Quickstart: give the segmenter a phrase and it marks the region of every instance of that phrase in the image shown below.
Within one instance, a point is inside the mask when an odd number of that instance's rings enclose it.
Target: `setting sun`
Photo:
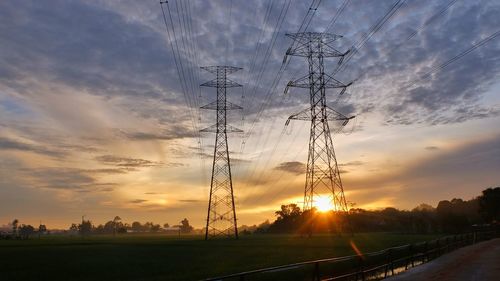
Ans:
[[[329,196],[317,196],[315,199],[314,204],[314,208],[315,206],[317,210],[321,212],[326,212],[334,209],[334,207],[332,203],[332,201]]]

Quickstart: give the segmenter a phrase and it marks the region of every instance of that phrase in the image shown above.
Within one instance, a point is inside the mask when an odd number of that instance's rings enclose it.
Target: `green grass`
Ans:
[[[195,280],[260,268],[316,259],[355,254],[348,241],[352,238],[347,236],[341,237],[324,235],[306,238],[290,235],[256,235],[244,236],[239,240],[221,240],[203,241],[202,237],[188,236],[180,238],[173,236],[139,236],[125,235],[116,237],[106,236],[95,236],[82,239],[78,237],[44,237],[40,240],[16,241],[0,240],[0,280],[66,280]],[[356,234],[352,239],[361,252],[369,252],[404,244],[433,239],[437,236],[381,233]]]

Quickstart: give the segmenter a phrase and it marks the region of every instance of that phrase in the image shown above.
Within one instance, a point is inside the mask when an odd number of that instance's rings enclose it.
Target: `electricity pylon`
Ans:
[[[327,88],[342,89],[338,95],[342,95],[350,84],[344,84],[326,73],[324,69],[324,57],[339,57],[339,66],[344,57],[349,51],[342,53],[333,48],[330,44],[342,36],[327,33],[304,32],[302,33],[285,34],[294,40],[291,47],[286,51],[285,62],[288,56],[296,56],[308,58],[309,73],[295,81],[291,81],[286,85],[285,94],[290,87],[308,88],[309,92],[310,107],[288,118],[287,123],[291,120],[305,120],[311,122],[308,157],[303,207],[304,211],[314,209],[316,196],[327,197],[334,211],[347,212],[347,205],[339,170],[334,150],[329,122],[337,122],[340,128],[346,125],[352,117],[348,117],[336,111],[328,106],[325,93]]]
[[[206,226],[205,241],[210,237],[223,236],[238,238],[237,223],[234,200],[230,161],[227,138],[227,133],[243,131],[227,124],[227,110],[241,109],[243,108],[226,100],[226,88],[241,87],[241,85],[228,79],[227,75],[242,69],[237,67],[225,66],[209,66],[200,68],[216,75],[216,78],[200,85],[208,87],[215,87],[217,90],[217,100],[201,107],[203,109],[207,109],[216,110],[216,124],[204,129],[199,132],[211,132],[216,134],[213,161],[210,191]]]

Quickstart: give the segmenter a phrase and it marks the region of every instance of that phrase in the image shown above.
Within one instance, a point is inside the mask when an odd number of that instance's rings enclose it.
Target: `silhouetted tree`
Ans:
[[[493,188],[489,188],[483,191],[482,190],[482,195],[478,197],[479,203],[479,212],[486,222],[490,222],[494,221],[499,222],[500,220],[500,187]]]
[[[41,235],[46,233],[47,231],[47,227],[45,225],[41,224],[40,224],[38,228],[38,237],[40,240]]]
[[[255,231],[257,233],[263,233],[267,232],[271,224],[269,220],[267,220],[262,223],[258,225]]]
[[[143,231],[143,227],[141,223],[136,221],[132,223],[131,228],[134,232],[139,232]]]
[[[287,205],[281,205],[280,210],[275,212],[276,217],[276,221],[269,227],[269,232],[288,232],[299,229],[301,221],[301,217],[302,213],[299,207],[295,204],[289,204]]]
[[[159,232],[161,228],[162,227],[158,224],[153,224],[151,227],[150,231],[153,232]]]
[[[29,239],[30,236],[35,232],[35,228],[33,226],[29,225],[25,225],[23,224],[19,229],[19,234],[22,240],[23,239]]]
[[[18,225],[19,221],[18,219],[14,219],[12,222],[12,235],[14,238],[18,236]]]
[[[185,218],[181,221],[180,230],[183,233],[188,233],[192,232],[193,228],[189,223],[188,219],[186,218]]]
[[[69,228],[69,230],[71,234],[75,234],[78,233],[79,229],[79,226],[77,224],[73,223]]]
[[[112,222],[113,230],[113,236],[115,236],[117,232],[117,229],[121,227],[122,226],[121,223],[121,218],[119,216],[115,216],[115,217]]]
[[[90,220],[82,220],[82,223],[78,225],[78,232],[83,236],[90,235],[92,231],[93,226]]]

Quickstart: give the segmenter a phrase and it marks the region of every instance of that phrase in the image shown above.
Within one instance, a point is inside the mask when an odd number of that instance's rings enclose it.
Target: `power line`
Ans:
[[[178,51],[179,49],[177,42],[173,21],[168,3],[167,1],[160,3],[161,8],[166,29],[167,33],[168,40],[174,56],[174,61],[179,78],[181,86],[182,91],[187,105],[189,109],[189,113],[192,120],[193,131],[197,131],[195,124],[194,116],[192,110],[192,104],[188,94],[187,85],[184,72],[182,69],[182,64],[180,61],[180,55]],[[172,29],[172,34],[168,27],[166,14],[163,8],[163,4],[167,4],[167,8]]]
[[[469,48],[463,51],[462,52],[443,63],[433,67],[427,72],[407,85],[405,88],[409,88],[419,82],[427,79],[431,77],[432,74],[444,68],[463,57],[480,47],[486,44],[494,39],[500,35],[500,30],[474,44]]]
[[[164,22],[170,47],[172,51],[174,59],[174,63],[178,74],[181,86],[181,90],[183,94],[186,104],[188,107],[188,111],[191,121],[192,130],[196,135],[198,139],[198,152],[199,156],[202,161],[201,164],[203,169],[204,164],[203,153],[203,146],[201,136],[199,132],[196,118],[193,112],[193,103],[191,99],[189,94],[188,87],[179,49],[174,23],[168,2],[163,0],[160,5],[162,12]],[[169,26],[167,22],[167,17],[164,9],[162,4],[166,4],[169,17],[168,17],[172,31],[170,31]]]
[[[338,19],[345,9],[348,4],[349,4],[351,0],[344,0],[344,1],[338,10],[335,15],[324,30],[324,32],[329,32],[331,28],[333,28],[334,25]]]
[[[270,57],[272,48],[274,47],[278,35],[291,3],[291,0],[285,1],[275,26],[272,38],[270,44],[265,53],[263,61],[259,70],[258,75],[255,82],[253,87],[251,104],[255,98],[255,94],[257,91],[257,86],[259,85],[268,62]],[[265,107],[267,102],[269,101],[269,97],[272,93],[272,89],[276,87],[277,81],[276,82],[277,77],[281,77],[283,71],[285,63],[282,63],[281,67],[273,81],[270,89],[266,95],[263,102],[256,115],[256,117],[253,121],[248,132],[245,136],[241,146],[240,152],[242,152],[244,149],[246,141],[252,133],[256,123],[259,119]]]
[[[241,151],[243,151],[245,144],[247,140],[252,134],[258,120],[260,120],[265,109],[268,105],[272,104],[274,95],[273,94],[278,86],[287,67],[291,60],[287,60],[287,56],[286,55],[283,61],[277,74],[273,80],[264,100],[261,104],[259,110],[242,143]],[[303,31],[307,29],[315,14],[321,2],[321,1],[312,0],[310,6],[299,27],[299,31]],[[260,141],[264,135],[260,134],[257,141],[257,146],[266,146],[267,144],[272,130],[269,130],[266,135],[264,141],[264,145],[260,145]],[[258,159],[253,166],[252,173],[245,178],[252,178],[260,161]],[[275,154],[276,149],[274,149],[269,156],[266,165],[267,166],[269,162],[270,157]],[[275,148],[281,140],[281,136],[277,142]],[[284,97],[280,100],[280,104],[284,101]],[[273,121],[273,126],[276,119],[274,116]],[[263,154],[261,152],[259,156]]]
[[[447,12],[458,0],[452,0],[444,7],[436,13],[427,19],[418,29],[413,32],[406,38],[401,42],[387,52],[384,52],[385,56],[389,55],[398,49],[418,34],[433,22]],[[361,79],[365,74],[371,70],[372,69],[366,69],[366,70],[359,74],[357,79]]]
[[[228,0],[230,1],[229,10],[228,20],[227,33],[228,37],[226,43],[225,52],[224,54],[225,58],[225,62],[223,63],[227,64],[228,51],[229,43],[229,37],[231,30],[231,22],[232,10],[233,2],[232,0]]]
[[[332,77],[340,71],[346,69],[349,64],[349,62],[355,54],[359,52],[360,49],[364,47],[369,40],[388,22],[401,7],[405,4],[406,0],[397,0],[391,7],[384,16],[377,21],[370,29],[368,33],[361,38],[358,43],[354,44],[346,58],[342,61],[340,65],[334,70],[330,76]],[[331,80],[328,78],[327,82]]]

